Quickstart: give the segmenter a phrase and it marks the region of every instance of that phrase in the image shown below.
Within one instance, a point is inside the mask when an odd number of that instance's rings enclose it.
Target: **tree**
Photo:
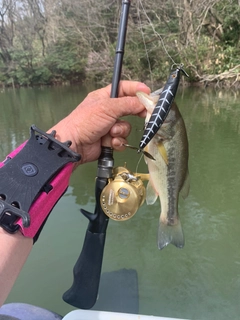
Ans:
[[[49,84],[79,81],[87,79],[103,83],[111,82],[122,0],[106,0],[0,0],[0,82],[7,84],[14,82],[21,85],[31,85],[45,83]],[[173,64],[183,63],[190,74],[190,81],[200,81],[205,74],[214,74],[225,72],[226,67],[231,69],[238,65],[240,25],[240,9],[239,0],[162,0],[160,4],[158,0],[147,1],[139,0],[131,0],[122,76],[128,79],[138,79],[143,81],[160,82],[165,81],[170,69]]]
[[[11,56],[10,51],[13,45],[14,31],[14,17],[15,1],[11,0],[2,0],[0,4],[0,50],[1,48],[0,54],[3,62],[7,67],[11,61]]]

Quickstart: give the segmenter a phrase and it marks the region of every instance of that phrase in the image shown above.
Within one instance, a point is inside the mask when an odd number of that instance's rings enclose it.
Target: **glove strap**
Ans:
[[[25,236],[30,237],[34,237],[44,222],[56,203],[66,190],[68,186],[70,177],[73,167],[73,163],[81,159],[80,155],[74,152],[70,149],[71,141],[62,143],[55,139],[56,131],[52,131],[49,135],[33,125],[30,130],[30,139],[24,143],[11,153],[7,157],[0,165],[0,226],[10,233],[15,233],[20,229]]]

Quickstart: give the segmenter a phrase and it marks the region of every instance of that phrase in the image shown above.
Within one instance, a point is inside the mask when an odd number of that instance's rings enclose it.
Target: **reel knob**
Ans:
[[[144,203],[146,193],[145,188],[142,181],[140,177],[133,174],[127,169],[123,167],[114,168],[113,177],[102,191],[101,196],[101,201],[100,201],[102,209],[107,216],[112,219],[116,221],[124,221],[129,219],[133,217],[137,211],[140,206]]]

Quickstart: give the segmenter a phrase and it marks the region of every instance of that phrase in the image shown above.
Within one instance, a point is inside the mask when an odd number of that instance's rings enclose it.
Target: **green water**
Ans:
[[[185,248],[178,249],[171,245],[161,251],[157,250],[156,237],[160,208],[158,202],[152,206],[143,205],[132,219],[122,223],[110,221],[108,226],[103,265],[103,272],[118,270],[122,268],[129,268],[137,271],[139,291],[139,314],[145,314],[192,319],[239,319],[240,309],[239,299],[240,293],[240,216],[239,209],[240,199],[239,195],[240,181],[240,150],[239,146],[240,132],[240,96],[237,92],[188,88],[178,93],[176,100],[186,123],[190,152],[189,167],[191,182],[190,194],[185,201],[180,200],[179,209],[185,236]],[[7,302],[25,302],[49,309],[64,315],[73,309],[62,300],[61,296],[72,284],[72,270],[81,250],[87,223],[86,218],[81,215],[80,208],[93,211],[95,205],[94,194],[94,181],[96,170],[96,162],[79,167],[73,175],[68,191],[54,209],[44,229],[10,295]],[[43,130],[47,129],[73,109],[84,97],[90,89],[75,87],[60,88],[24,89],[0,92],[1,115],[0,120],[1,143],[0,150],[1,159],[29,136],[29,126],[34,123]],[[134,150],[128,150],[121,153],[114,153],[115,165],[123,165],[126,160],[129,169],[135,171],[140,156]],[[142,134],[143,119],[128,118],[132,123],[132,132],[129,140],[131,144],[137,145]],[[138,171],[146,172],[146,165],[141,161]]]

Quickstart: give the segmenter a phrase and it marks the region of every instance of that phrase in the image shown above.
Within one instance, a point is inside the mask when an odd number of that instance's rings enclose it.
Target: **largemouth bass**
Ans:
[[[176,103],[173,103],[166,119],[158,131],[148,144],[145,150],[152,155],[155,161],[145,157],[149,172],[150,178],[147,187],[147,193],[146,200],[147,204],[153,204],[159,196],[161,205],[161,212],[159,220],[158,237],[158,248],[162,249],[166,246],[171,243],[180,248],[184,247],[184,237],[178,213],[178,202],[180,190],[183,197],[187,197],[189,190],[188,159],[188,140],[185,125]],[[138,92],[137,96],[147,109],[146,123],[147,123],[159,98],[159,95],[154,96],[150,96],[142,92]]]

